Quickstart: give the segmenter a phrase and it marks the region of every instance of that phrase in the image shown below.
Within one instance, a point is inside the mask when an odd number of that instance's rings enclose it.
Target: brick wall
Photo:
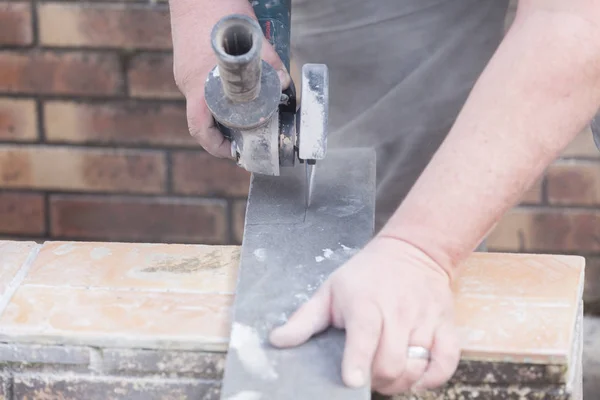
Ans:
[[[227,161],[215,159],[202,152],[187,132],[184,100],[173,81],[168,5],[164,2],[38,2],[1,0],[0,5],[0,236],[14,238],[63,239],[221,243],[239,243],[249,174]]]
[[[184,100],[173,82],[168,5],[163,1],[79,2],[0,1],[0,237],[43,239],[205,243],[240,243],[249,174],[229,162],[214,158],[201,151],[187,132]],[[587,255],[590,266],[600,265],[600,153],[596,150],[589,131],[585,131],[525,196],[522,204],[504,218],[490,238],[489,248],[500,251],[557,252]]]

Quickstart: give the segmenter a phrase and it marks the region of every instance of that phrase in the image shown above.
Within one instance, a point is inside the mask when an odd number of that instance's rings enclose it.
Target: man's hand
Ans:
[[[217,64],[211,45],[210,36],[213,26],[224,16],[235,13],[247,15],[256,18],[249,0],[221,0],[217,1],[195,0],[170,0],[170,8],[174,61],[174,75],[177,86],[186,98],[188,127],[190,133],[206,151],[215,156],[223,158],[231,158],[231,145],[214,125],[214,121],[205,103],[204,96],[204,84],[209,72]],[[277,70],[284,89],[290,85],[290,77],[278,55],[268,41],[264,39],[262,47],[261,58],[270,64]]]
[[[299,346],[313,335],[332,325],[346,330],[346,343],[342,365],[342,378],[348,386],[356,387],[365,385],[371,376],[371,388],[385,395],[393,395],[413,389],[438,387],[447,381],[454,373],[460,357],[460,350],[454,325],[452,293],[448,274],[422,251],[404,242],[385,237],[376,237],[362,250],[330,276],[310,300],[299,309],[285,325],[273,331],[271,335],[271,343],[278,347]],[[419,346],[430,350],[432,360],[407,359],[408,346]]]

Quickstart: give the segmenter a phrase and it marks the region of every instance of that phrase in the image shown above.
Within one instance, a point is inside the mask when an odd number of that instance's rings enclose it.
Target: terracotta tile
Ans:
[[[572,308],[565,304],[517,299],[504,299],[464,296],[456,299],[456,320],[461,338],[464,358],[519,362],[537,362],[560,363],[567,362],[570,356],[574,322],[576,317]]]
[[[458,295],[476,295],[531,299],[561,301],[576,306],[580,293],[585,259],[577,256],[546,255],[507,253],[473,253],[462,265],[463,270],[462,275],[458,281],[455,290]]]
[[[23,341],[34,341],[38,343],[57,343],[88,344],[100,346],[127,346],[146,347],[165,346],[171,348],[185,348],[199,350],[225,350],[229,332],[229,312],[233,296],[224,294],[166,293],[127,291],[113,291],[105,289],[79,289],[60,287],[25,286],[19,288],[0,319],[0,337]]]
[[[37,249],[38,245],[34,242],[4,241],[0,241],[0,296],[4,295],[7,287],[21,268],[25,263],[32,252]]]
[[[566,363],[570,359],[575,325],[582,293],[583,275],[585,261],[582,257],[549,255],[474,253],[464,264],[464,270],[455,287],[456,319],[462,340],[463,358],[516,362]]]
[[[48,285],[59,287],[92,287],[122,289],[174,291],[212,292],[234,293],[239,260],[239,247],[230,246],[114,243],[79,242],[49,242],[44,245],[33,265],[24,284]]]
[[[112,243],[77,243],[53,242],[45,244],[22,285],[15,293],[0,319],[0,338],[5,340],[118,346],[185,348],[225,351],[228,338],[230,309],[236,280],[239,248],[232,246],[219,246]],[[584,258],[570,256],[476,253],[464,263],[463,273],[455,287],[457,320],[462,340],[463,358],[490,361],[566,363],[571,357],[575,327],[583,286]],[[28,251],[13,249],[13,256],[25,257]]]
[[[120,346],[186,348],[224,351],[229,333],[229,317],[239,257],[239,248],[222,246],[114,243],[48,242],[42,248],[23,283],[15,293],[0,319],[0,336],[15,341]]]

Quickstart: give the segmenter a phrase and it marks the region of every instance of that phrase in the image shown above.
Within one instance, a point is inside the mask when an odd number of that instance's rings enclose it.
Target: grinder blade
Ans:
[[[316,164],[305,163],[305,172],[306,176],[305,183],[305,205],[308,210],[311,203],[314,185],[314,179],[316,167]]]

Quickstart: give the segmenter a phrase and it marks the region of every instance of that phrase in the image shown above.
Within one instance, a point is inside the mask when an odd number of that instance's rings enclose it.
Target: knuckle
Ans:
[[[201,124],[196,123],[193,118],[188,118],[188,131],[190,135],[200,142],[201,145],[204,140],[206,135],[206,131],[203,129]]]
[[[184,74],[181,70],[175,66],[173,69],[173,73],[174,79],[176,86],[181,92],[185,94],[185,88],[189,79],[189,75]]]
[[[188,69],[181,67],[179,63],[175,60],[173,67],[173,76],[175,83],[177,87],[181,92],[185,94],[186,90],[195,74]]]

